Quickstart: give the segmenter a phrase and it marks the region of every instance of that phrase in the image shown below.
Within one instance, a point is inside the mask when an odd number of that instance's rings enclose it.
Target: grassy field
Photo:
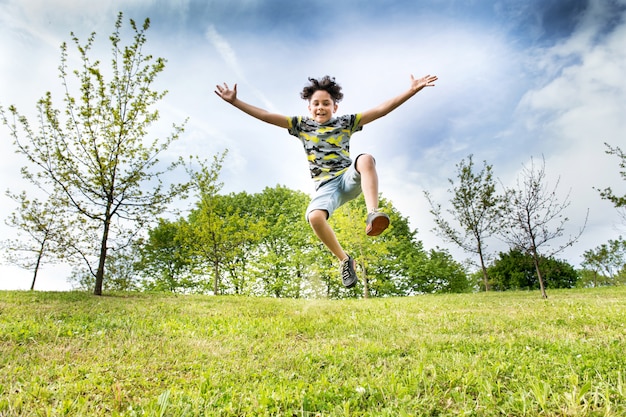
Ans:
[[[332,301],[146,294],[121,294],[99,297],[83,293],[0,292],[0,416],[456,416],[626,416],[626,287],[592,290],[549,291],[549,300],[542,300],[538,292],[522,292],[423,296],[406,298]]]

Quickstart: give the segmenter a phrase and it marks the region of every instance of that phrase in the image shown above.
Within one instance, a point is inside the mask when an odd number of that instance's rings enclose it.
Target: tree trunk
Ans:
[[[34,290],[35,284],[42,258],[43,258],[45,247],[45,239],[44,241],[41,245],[34,270],[33,278],[30,289],[32,291]]]
[[[214,295],[219,295],[219,263],[216,259],[214,262]]]
[[[484,260],[481,243],[479,239],[478,244],[478,252],[480,260],[482,273],[483,275],[483,280],[486,292],[490,291],[489,281],[487,271],[484,261]]]
[[[534,265],[537,273],[542,298],[546,299],[548,298],[545,287],[542,275],[540,270],[539,263],[539,256],[536,250],[533,246],[532,253]]]
[[[40,255],[37,259],[36,265],[34,269],[33,277],[32,282],[30,288],[31,291],[33,291],[35,286],[36,279],[38,274],[38,270],[40,265],[41,260],[41,256]]]
[[[96,274],[96,280],[95,284],[94,295],[102,296],[103,283],[104,279],[105,265],[107,254],[107,250],[108,236],[110,227],[111,217],[107,215],[104,222],[104,228],[101,243],[100,254],[98,268]]]
[[[362,274],[363,280],[363,295],[365,299],[369,298],[369,283],[367,274],[366,269],[364,263],[361,263]]]

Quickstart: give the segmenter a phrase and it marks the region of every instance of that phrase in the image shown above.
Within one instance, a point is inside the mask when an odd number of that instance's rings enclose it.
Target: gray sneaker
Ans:
[[[378,236],[389,226],[390,222],[389,216],[384,213],[377,211],[373,211],[368,214],[366,222],[366,234],[369,236]]]
[[[347,259],[341,262],[340,267],[340,271],[342,278],[343,285],[347,288],[351,288],[355,286],[358,280],[355,269],[355,262],[353,258],[348,255]]]

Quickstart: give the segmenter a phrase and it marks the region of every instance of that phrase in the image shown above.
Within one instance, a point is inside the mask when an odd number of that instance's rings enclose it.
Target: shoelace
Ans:
[[[347,260],[343,261],[342,262],[341,267],[342,279],[345,279],[343,280],[350,278],[350,272],[349,268],[350,268],[349,262],[350,264],[350,259],[348,258]]]

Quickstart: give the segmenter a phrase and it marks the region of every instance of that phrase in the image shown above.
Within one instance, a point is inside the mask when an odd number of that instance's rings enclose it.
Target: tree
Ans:
[[[619,196],[615,194],[613,190],[609,187],[602,190],[599,190],[601,198],[612,202],[617,209],[621,209],[622,216],[626,222],[626,211],[623,210],[626,208],[626,194]],[[608,148],[605,152],[608,154],[617,156],[620,160],[619,165],[621,169],[620,174],[622,179],[626,180],[626,153],[619,147],[613,147],[606,143],[604,145]]]
[[[622,282],[626,277],[623,276],[626,268],[626,241],[621,237],[616,240],[609,240],[607,244],[603,244],[592,250],[588,250],[584,252],[582,266],[589,270],[592,274],[592,281],[595,286],[602,285],[615,285]]]
[[[106,260],[106,275],[103,281],[103,291],[136,291],[140,289],[140,272],[137,268],[137,257],[140,254],[134,244],[129,246],[125,246],[118,250],[111,251]],[[95,285],[95,277],[85,265],[79,265],[72,270],[72,274],[68,280],[76,288],[87,291]]]
[[[549,258],[575,243],[581,235],[586,224],[582,227],[577,235],[569,237],[563,244],[544,254],[539,253],[544,248],[548,250],[551,241],[563,236],[565,225],[569,219],[562,214],[569,205],[569,193],[563,202],[559,202],[556,192],[559,183],[558,179],[554,188],[549,190],[546,182],[545,159],[540,167],[536,167],[532,158],[530,167],[524,166],[522,172],[517,180],[517,188],[507,190],[508,207],[506,212],[508,227],[504,228],[502,236],[512,249],[521,250],[531,255],[537,275],[542,298],[547,298],[544,278],[540,266],[541,255]]]
[[[257,248],[267,228],[267,219],[258,217],[253,208],[256,204],[257,196],[243,192],[218,196],[215,214],[224,224],[223,230],[226,234],[228,240],[222,245],[223,252],[221,269],[229,275],[222,277],[221,288],[228,293],[242,294],[248,291],[250,282],[250,266],[258,252]]]
[[[226,256],[223,249],[224,245],[230,247],[228,234],[224,227],[224,222],[218,215],[216,209],[219,197],[218,193],[223,188],[223,183],[219,182],[219,176],[226,153],[225,151],[221,156],[215,155],[211,167],[200,161],[200,169],[193,171],[190,167],[188,170],[193,188],[198,194],[197,208],[190,215],[188,221],[183,224],[180,232],[183,237],[183,243],[190,248],[194,261],[198,260],[196,269],[202,269],[207,262],[212,266],[214,275],[213,290],[214,294],[219,294],[220,280],[220,266]]]
[[[34,290],[35,285],[39,271],[45,258],[57,259],[63,257],[63,238],[65,226],[60,216],[61,210],[59,200],[54,197],[50,197],[43,203],[36,199],[29,200],[25,192],[18,194],[7,192],[8,196],[19,203],[18,209],[12,213],[6,223],[7,225],[18,229],[18,238],[4,241],[3,245],[6,250],[5,255],[8,261],[21,267],[32,271],[33,275],[30,290]],[[21,234],[26,234],[26,239],[22,238]]]
[[[462,293],[469,292],[471,288],[465,269],[460,263],[456,262],[453,258],[447,251],[438,249],[431,249],[428,253],[428,260],[420,265],[418,270],[419,286],[413,290],[416,292],[429,293]]]
[[[492,288],[497,291],[514,290],[534,290],[539,289],[541,284],[539,278],[538,270],[535,266],[535,259],[530,253],[515,249],[511,249],[508,253],[500,253],[499,256],[489,268],[489,275],[491,279]],[[540,256],[539,261],[542,276],[544,281],[544,285],[551,288],[573,288],[576,284],[578,279],[578,275],[574,267],[564,261]]]
[[[309,269],[308,255],[311,250],[311,231],[304,218],[303,214],[309,202],[309,197],[305,193],[291,190],[283,186],[278,185],[273,188],[266,187],[262,193],[255,195],[249,210],[258,222],[263,222],[258,234],[259,238],[256,245],[254,265],[258,282],[265,294],[277,297],[301,297],[306,285]]]
[[[468,155],[468,161],[462,160],[457,166],[458,185],[452,179],[448,179],[453,188],[448,190],[452,197],[452,208],[446,211],[458,222],[460,228],[452,226],[444,217],[441,210],[441,205],[434,203],[430,194],[425,192],[426,197],[431,205],[431,212],[434,216],[438,234],[443,238],[455,244],[467,252],[478,255],[485,290],[489,291],[489,282],[486,265],[486,239],[498,233],[503,226],[502,217],[504,200],[503,196],[497,195],[491,165],[487,165],[485,160],[482,171],[475,173],[472,155]]]
[[[214,294],[221,294],[227,289],[228,285],[223,279],[223,273],[230,271],[232,276],[235,264],[244,259],[246,250],[252,242],[258,241],[259,235],[259,219],[251,215],[249,206],[250,200],[247,193],[231,194],[226,196],[218,194],[224,185],[219,181],[219,176],[226,153],[214,157],[211,167],[201,161],[200,169],[194,172],[188,171],[192,178],[191,184],[197,192],[199,199],[187,222],[182,225],[180,235],[183,243],[189,248],[192,260],[196,266],[194,273],[209,273],[213,275],[213,281],[212,290]],[[242,282],[234,282],[235,291],[239,291],[242,286]]]
[[[147,18],[141,28],[131,19],[130,25],[134,32],[133,41],[124,47],[121,40],[122,13],[119,13],[110,40],[112,45],[111,80],[107,82],[98,60],[93,61],[89,56],[95,40],[93,32],[84,45],[72,34],[82,65],[70,73],[67,43],[61,45],[60,76],[64,90],[64,113],[54,107],[51,92],[46,93],[37,105],[39,116],[39,133],[33,131],[26,117],[20,114],[14,106],[9,107],[8,114],[0,108],[3,121],[9,128],[19,153],[24,155],[37,171],[25,167],[22,174],[37,186],[51,194],[58,193],[68,203],[63,216],[76,219],[76,234],[67,229],[67,236],[71,238],[71,249],[76,258],[84,260],[90,272],[95,277],[94,294],[101,295],[108,249],[114,247],[121,248],[128,245],[138,230],[151,221],[176,197],[185,192],[185,185],[173,185],[166,187],[162,182],[162,175],[180,164],[179,160],[162,169],[158,158],[183,132],[183,125],[173,125],[173,132],[165,139],[147,140],[149,126],[159,119],[159,112],[153,107],[167,94],[152,89],[152,85],[165,66],[165,60],[144,54],[143,49],[150,22]],[[80,94],[77,98],[71,91],[71,74],[76,77]]]
[[[181,227],[184,222],[182,219],[176,222],[172,222],[164,219],[159,219],[158,225],[148,231],[148,237],[138,241],[139,261],[135,268],[139,270],[145,276],[144,287],[149,289],[174,292],[185,291],[196,287],[196,282],[191,279],[187,279],[191,265],[190,253],[187,246],[183,243],[184,239],[181,235]]]
[[[379,203],[381,209],[390,216],[391,226],[382,234],[375,238],[367,237],[364,232],[365,205],[362,194],[358,199],[351,201],[335,213],[331,221],[340,241],[346,250],[354,256],[360,267],[359,273],[361,278],[363,297],[401,296],[427,292],[461,292],[469,290],[469,286],[465,272],[461,265],[455,262],[449,254],[437,250],[425,251],[422,244],[416,237],[417,231],[410,227],[408,218],[404,217],[395,209],[390,201],[381,197]],[[354,293],[361,287],[357,286]]]
[[[392,228],[388,229],[385,233],[375,238],[369,237],[365,234],[365,221],[367,213],[363,193],[358,198],[349,202],[336,211],[330,221],[339,241],[346,252],[350,254],[356,261],[359,267],[358,272],[361,284],[347,290],[343,290],[343,293],[354,296],[361,290],[363,298],[369,298],[371,294],[375,296],[380,292],[394,292],[390,288],[382,289],[389,286],[389,280],[376,280],[375,269],[380,266],[385,255],[388,251],[388,237],[391,232]],[[380,198],[379,207],[390,216],[391,224],[395,224],[396,219],[395,213],[385,199]],[[339,285],[338,273],[336,271],[334,285]]]

